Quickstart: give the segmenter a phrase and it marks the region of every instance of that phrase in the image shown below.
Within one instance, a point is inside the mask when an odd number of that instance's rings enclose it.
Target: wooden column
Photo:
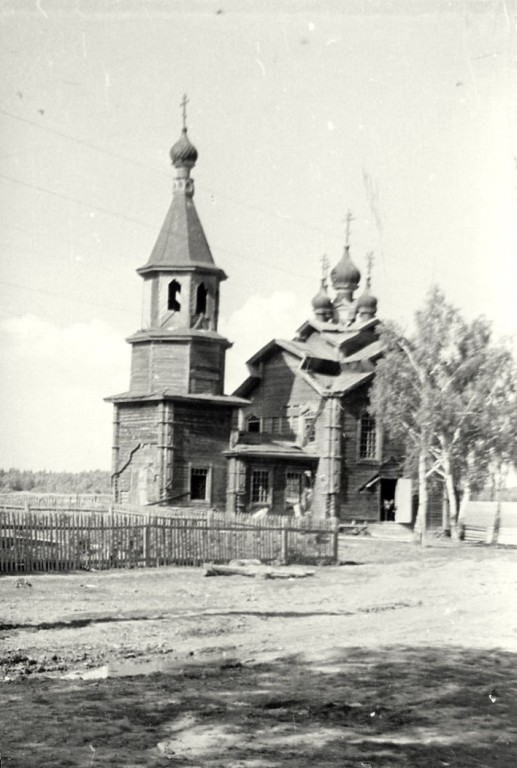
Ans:
[[[337,517],[339,513],[339,495],[341,484],[341,411],[339,399],[336,395],[332,395],[327,398],[325,406],[326,416],[325,423],[327,447],[326,465],[327,483],[327,507],[326,511],[328,517]]]
[[[165,400],[160,403],[159,410],[158,439],[158,451],[159,493],[159,499],[161,500],[166,498],[168,494],[167,489],[170,481],[171,467],[170,465],[172,448],[171,444],[170,423],[170,405]]]

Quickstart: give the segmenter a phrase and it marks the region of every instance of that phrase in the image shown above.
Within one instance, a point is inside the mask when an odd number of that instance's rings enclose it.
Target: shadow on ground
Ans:
[[[2,768],[110,766],[124,768],[173,766],[245,768],[338,766],[342,768],[409,768],[514,766],[517,752],[517,654],[495,651],[474,651],[456,647],[396,647],[372,650],[360,648],[338,649],[323,656],[286,658],[266,664],[243,665],[239,663],[191,664],[173,672],[96,681],[20,680],[2,685]]]

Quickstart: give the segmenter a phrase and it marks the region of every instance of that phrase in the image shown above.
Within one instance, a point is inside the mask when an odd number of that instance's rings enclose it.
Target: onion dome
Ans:
[[[311,302],[313,308],[316,312],[320,312],[331,311],[333,306],[332,301],[330,297],[327,292],[325,282],[326,281],[322,280],[321,286],[317,294],[313,298]]]
[[[357,268],[350,258],[349,250],[349,246],[346,245],[341,259],[331,272],[331,279],[336,290],[355,291],[359,283],[361,275]]]
[[[367,288],[364,293],[360,296],[357,302],[357,309],[359,310],[370,311],[376,313],[378,301],[376,297],[371,294]]]
[[[170,151],[170,155],[172,163],[175,167],[187,166],[191,167],[195,165],[198,155],[197,150],[187,137],[187,128],[184,127],[180,138],[172,147]]]

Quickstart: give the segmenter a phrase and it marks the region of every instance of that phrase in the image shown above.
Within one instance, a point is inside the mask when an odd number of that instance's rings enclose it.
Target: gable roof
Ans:
[[[302,378],[321,396],[328,394],[344,394],[372,380],[374,376],[373,363],[382,353],[382,346],[379,340],[371,341],[371,332],[379,322],[377,318],[373,318],[357,328],[339,329],[326,333],[327,324],[316,321],[308,321],[303,326],[305,338],[298,336],[292,341],[273,339],[256,352],[247,362],[250,374],[233,393],[236,397],[249,398],[262,377],[258,366],[280,351],[286,351],[301,361],[295,374]],[[361,335],[366,335],[364,346],[346,356],[346,347],[349,343],[353,349],[361,341]],[[331,370],[334,365],[336,370]]]

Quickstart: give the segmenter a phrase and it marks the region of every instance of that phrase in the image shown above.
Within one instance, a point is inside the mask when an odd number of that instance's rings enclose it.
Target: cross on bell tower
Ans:
[[[184,94],[181,102],[180,103],[182,110],[183,131],[187,131],[187,122],[186,118],[187,116],[186,109],[188,102],[189,104],[189,99],[187,98],[187,94]]]

